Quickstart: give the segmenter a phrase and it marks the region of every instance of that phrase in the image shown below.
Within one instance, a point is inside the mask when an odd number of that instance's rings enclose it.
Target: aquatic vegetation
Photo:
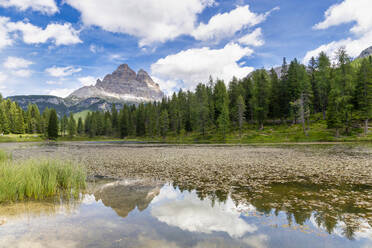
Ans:
[[[4,158],[0,163],[0,203],[7,202],[12,202],[27,199],[42,199],[62,193],[77,195],[81,190],[85,188],[86,174],[84,168],[69,161],[51,160],[46,159],[19,161],[14,161],[8,158]]]

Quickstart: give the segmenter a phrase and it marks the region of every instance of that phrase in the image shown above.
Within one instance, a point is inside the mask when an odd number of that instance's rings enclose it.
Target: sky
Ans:
[[[199,83],[207,83],[209,77],[223,79],[227,84],[233,76],[241,78],[247,75],[254,69],[269,68],[281,65],[284,56],[288,61],[296,58],[306,64],[310,58],[324,51],[332,58],[339,47],[344,46],[350,56],[357,57],[361,51],[372,45],[372,0],[366,0],[176,0],[0,0],[0,91],[4,96],[19,95],[54,95],[65,97],[78,88],[95,84],[96,80],[115,70],[121,64],[126,63],[135,71],[145,69],[167,95],[180,89],[191,90]]]

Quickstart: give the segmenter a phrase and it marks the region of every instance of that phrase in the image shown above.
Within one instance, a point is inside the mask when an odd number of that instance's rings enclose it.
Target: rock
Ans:
[[[356,58],[364,58],[368,57],[372,55],[372,46],[371,46],[367,48],[361,52],[361,54]]]
[[[71,94],[68,98],[74,101],[79,101],[91,98],[99,98],[111,101],[134,102],[140,103],[138,102],[160,101],[164,95],[160,88],[145,71],[141,69],[136,73],[126,64],[121,65],[111,74],[106,75],[102,81],[99,78],[94,86],[88,86],[80,88]]]

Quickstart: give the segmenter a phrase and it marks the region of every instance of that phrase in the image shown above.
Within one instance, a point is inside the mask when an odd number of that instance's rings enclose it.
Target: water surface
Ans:
[[[306,185],[272,185],[262,192],[251,192],[241,189],[229,193],[210,190],[181,189],[169,183],[157,183],[134,180],[102,181],[89,184],[87,193],[82,195],[79,199],[57,199],[41,202],[27,202],[0,206],[0,247],[28,247],[32,248],[49,247],[202,247],[250,247],[254,248],[285,247],[358,247],[367,248],[372,247],[372,231],[370,218],[372,209],[366,209],[363,204],[371,194],[370,189],[328,189],[313,187]]]

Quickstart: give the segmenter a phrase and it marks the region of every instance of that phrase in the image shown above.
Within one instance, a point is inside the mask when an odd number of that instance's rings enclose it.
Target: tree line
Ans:
[[[181,90],[170,97],[165,97],[159,102],[143,103],[136,105],[125,105],[118,111],[114,104],[110,111],[89,112],[85,118],[80,117],[76,120],[72,114],[58,118],[55,109],[45,109],[41,115],[36,105],[29,105],[27,110],[22,110],[16,103],[0,98],[0,133],[41,133],[51,138],[61,135],[75,135],[125,137],[164,137],[169,134],[180,135],[192,132],[196,132],[203,136],[209,134],[218,134],[224,137],[231,131],[239,131],[241,135],[247,123],[257,124],[258,129],[263,129],[266,124],[302,124],[303,131],[306,135],[310,126],[310,122],[317,118],[325,120],[329,129],[333,129],[337,137],[340,133],[349,134],[354,126],[362,126],[366,134],[368,130],[368,122],[372,115],[372,57],[359,60],[356,64],[348,55],[342,47],[336,54],[335,63],[323,52],[316,58],[312,58],[306,67],[295,59],[288,64],[285,57],[279,73],[272,69],[268,71],[261,69],[256,70],[247,77],[239,80],[233,77],[227,88],[224,81],[210,79],[208,83],[201,83],[197,85],[194,91],[185,91]]]

